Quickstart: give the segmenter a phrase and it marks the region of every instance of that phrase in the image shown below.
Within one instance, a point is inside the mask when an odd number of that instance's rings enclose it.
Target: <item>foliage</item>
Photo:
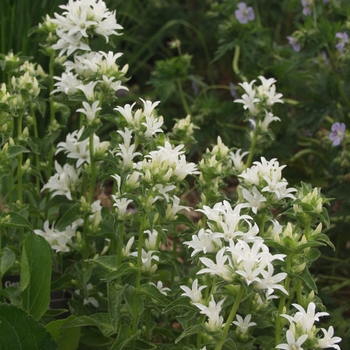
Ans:
[[[131,0],[98,2],[91,0],[82,3],[57,1],[34,3],[5,1],[0,16],[2,85],[0,90],[1,276],[20,275],[20,283],[3,286],[0,296],[13,305],[2,304],[0,314],[4,327],[9,307],[32,330],[39,348],[42,338],[61,349],[89,348],[118,349],[193,349],[258,349],[291,346],[291,334],[305,349],[337,347],[339,334],[345,349],[349,341],[349,322],[338,322],[349,314],[348,298],[349,164],[349,135],[347,129],[350,105],[348,76],[350,11],[342,1],[249,1],[246,6],[237,0],[217,1]],[[74,3],[88,7],[88,17],[72,24],[64,12],[75,12]],[[55,291],[61,293],[64,303],[56,308],[52,302]],[[26,344],[21,331],[7,334]],[[327,307],[331,317],[321,319]],[[10,340],[0,337],[1,348]],[[305,321],[305,315],[312,319],[312,326]]]

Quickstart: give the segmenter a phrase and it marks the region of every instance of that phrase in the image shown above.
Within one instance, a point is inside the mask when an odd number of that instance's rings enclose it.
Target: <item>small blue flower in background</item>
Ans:
[[[347,33],[343,32],[337,32],[336,35],[337,38],[340,39],[338,43],[335,45],[336,49],[342,53],[344,53],[344,47],[346,43],[347,43],[349,38],[348,37]]]
[[[235,12],[235,16],[238,21],[242,24],[246,24],[248,21],[252,21],[255,19],[255,15],[252,7],[247,7],[246,3],[242,2],[238,3],[238,8]]]
[[[238,99],[239,97],[236,91],[236,88],[235,83],[234,85],[231,81],[229,84],[230,89],[230,93],[231,95],[234,99]]]
[[[329,136],[329,139],[333,142],[333,146],[339,146],[344,137],[346,128],[346,124],[337,122],[332,125],[331,130],[332,130]]]
[[[305,16],[311,15],[312,13],[311,6],[313,6],[314,5],[313,0],[301,0],[302,5],[303,7],[303,11],[302,11]]]
[[[296,39],[291,36],[287,36],[287,38],[294,51],[298,52],[302,49],[301,48],[300,44],[296,42]]]

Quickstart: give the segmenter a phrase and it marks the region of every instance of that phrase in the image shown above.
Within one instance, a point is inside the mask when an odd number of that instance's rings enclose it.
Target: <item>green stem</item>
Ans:
[[[22,167],[23,159],[23,152],[18,155],[17,176],[17,198],[21,205],[22,203],[23,205],[23,171]],[[18,116],[17,125],[17,135],[18,139],[20,139],[22,135],[22,131],[23,115],[21,112]]]
[[[34,136],[37,140],[39,138],[38,133],[38,129],[36,117],[33,107],[31,105],[30,109],[31,111],[31,115],[33,122],[33,130]],[[34,157],[35,163],[35,165],[38,171],[40,171],[40,162],[39,155],[37,152]],[[37,175],[35,180],[36,182],[36,189],[37,193],[40,193],[40,180],[38,176]]]
[[[146,218],[146,213],[143,213],[142,215],[138,240],[138,245],[137,266],[137,270],[135,287],[136,293],[139,288],[141,284],[141,280],[142,260],[142,255],[143,241],[144,233],[146,222],[147,216]],[[133,318],[132,327],[132,334],[136,334],[136,333],[138,322],[139,317],[135,317]],[[134,310],[133,314],[136,315],[137,313],[139,301],[138,303],[138,297],[136,297],[134,301]],[[133,341],[133,348],[135,347],[135,343]]]
[[[246,168],[249,168],[252,162],[255,151],[257,141],[258,137],[258,133],[257,128],[256,126],[253,132],[253,135],[251,144],[248,157],[246,164]]]
[[[91,205],[94,197],[95,184],[97,175],[96,170],[96,164],[94,158],[94,134],[92,134],[89,139],[89,143],[90,163],[91,171],[90,182],[90,186],[88,200],[89,205]]]
[[[296,291],[297,297],[297,301],[299,305],[302,305],[302,281],[299,277],[297,280]]]
[[[124,225],[125,224],[121,223],[118,226],[118,231],[116,234],[119,238],[120,239],[116,239],[117,249],[117,268],[122,264],[123,256],[123,249],[124,231]],[[111,242],[112,247],[112,254],[114,251],[115,244],[112,242]]]
[[[259,26],[260,28],[261,26],[261,22],[260,15],[258,7],[258,1],[256,0],[254,0],[254,11],[257,22]]]
[[[151,308],[147,308],[145,312],[146,312],[145,319],[146,320],[145,325],[145,333],[144,337],[145,341],[149,341],[150,334],[151,316]]]
[[[54,87],[54,62],[55,54],[53,50],[50,55],[49,64],[49,104],[50,110],[49,127],[53,126],[54,121],[55,119],[55,115],[54,102],[52,97],[51,96],[51,92],[53,91]],[[46,173],[47,179],[47,180],[50,179],[52,172],[54,155],[55,149],[53,145],[51,145],[48,156],[48,164]]]
[[[182,85],[180,80],[176,80],[177,85],[182,105],[186,114],[186,115],[190,115],[191,113],[183,92]]]
[[[283,312],[283,311],[287,297],[287,295],[283,294],[280,298],[278,310],[278,315],[276,316],[275,331],[275,343],[276,347],[279,344],[280,340],[281,333],[282,327],[282,322],[281,324],[282,317],[280,316]],[[286,270],[287,274],[289,273],[291,265],[292,254],[291,254],[287,256],[286,261]],[[288,292],[290,289],[290,278],[288,274],[285,280],[284,287]]]
[[[236,315],[238,309],[243,298],[244,293],[245,289],[243,285],[241,285],[237,296],[230,313],[226,321],[220,341],[216,344],[215,350],[221,350],[226,340],[227,335],[233,320]]]
[[[173,236],[173,247],[172,251],[173,259],[175,262],[177,258],[177,239],[178,241],[177,232],[177,225],[174,225]],[[172,266],[171,279],[171,285],[173,285],[175,280],[175,274],[176,270],[175,269],[175,265]]]

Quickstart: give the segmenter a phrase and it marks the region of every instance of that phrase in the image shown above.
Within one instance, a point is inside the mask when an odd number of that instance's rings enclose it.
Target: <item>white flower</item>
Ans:
[[[76,167],[78,168],[85,162],[90,164],[90,159],[89,138],[82,141],[78,141],[82,135],[84,130],[84,127],[79,130],[77,130],[70,134],[66,135],[66,142],[62,142],[58,143],[56,152],[54,153],[56,154],[62,151],[66,153],[68,158],[77,159]],[[98,136],[94,134],[93,137],[93,143],[95,152],[104,152],[109,145],[108,141],[101,142]]]
[[[213,332],[220,330],[224,327],[224,320],[222,316],[220,316],[220,312],[225,299],[222,300],[217,303],[215,301],[213,295],[211,295],[211,301],[209,302],[209,306],[206,306],[200,303],[194,303],[194,305],[198,307],[201,311],[199,313],[204,314],[208,317],[208,321],[204,325],[211,331],[215,331]]]
[[[95,96],[94,91],[95,87],[98,82],[96,81],[92,81],[88,83],[84,85],[85,84],[78,85],[77,88],[83,92],[88,101],[93,101],[95,100]]]
[[[319,317],[330,315],[326,312],[321,312],[315,313],[316,307],[316,306],[312,301],[308,306],[307,311],[301,306],[300,305],[295,303],[293,304],[292,305],[299,310],[294,316],[294,322],[297,323],[299,322],[302,328],[306,333],[310,332],[313,326],[315,321],[319,321]]]
[[[218,249],[222,247],[222,243],[220,239],[215,237],[215,235],[211,230],[207,229],[208,230],[201,229],[200,230],[197,235],[192,235],[192,241],[187,241],[182,244],[184,244],[194,249],[194,250],[191,255],[191,257],[195,256],[198,253],[203,252],[204,254],[211,253],[218,251]]]
[[[155,284],[151,282],[149,282],[149,284],[155,286],[160,292],[162,294],[166,296],[167,295],[167,291],[169,291],[172,289],[165,287],[163,287],[163,285],[162,281],[158,281],[157,284]]]
[[[158,133],[162,133],[163,131],[161,128],[164,122],[163,117],[156,118],[153,115],[149,116],[146,115],[146,122],[143,122],[142,125],[146,126],[146,130],[144,133],[144,137],[149,138],[151,138],[154,134]]]
[[[321,329],[324,335],[324,338],[318,340],[318,346],[321,348],[333,348],[339,350],[340,350],[340,346],[335,344],[338,343],[342,340],[340,337],[333,337],[334,333],[334,331],[333,326],[330,326],[328,330],[328,332],[326,329],[322,328]]]
[[[148,230],[145,230],[144,233],[148,234],[148,238],[145,239],[145,245],[148,251],[149,250],[158,250],[160,246],[160,241],[158,241],[158,233],[157,231],[153,229],[152,231]]]
[[[35,233],[45,238],[46,241],[50,244],[51,248],[57,252],[69,252],[70,250],[67,244],[71,243],[72,239],[76,232],[76,227],[71,226],[67,226],[64,231],[60,231],[54,228],[54,223],[50,229],[49,224],[49,220],[45,220],[43,227],[44,231],[39,229],[34,230]]]
[[[274,269],[272,264],[268,262],[267,267],[267,271],[264,269],[261,273],[263,277],[261,278],[260,282],[256,283],[255,287],[258,289],[266,289],[266,297],[269,297],[274,291],[274,289],[278,289],[280,290],[287,295],[289,295],[287,291],[282,285],[277,283],[283,281],[287,277],[287,273],[279,273],[275,275],[273,275]]]
[[[180,205],[180,198],[176,197],[178,196],[174,196],[169,200],[167,205],[165,219],[171,221],[176,219],[177,217],[177,213],[183,210],[185,210],[189,211],[191,207]],[[172,200],[172,204],[171,202]]]
[[[69,35],[65,33],[61,30],[57,28],[57,33],[60,38],[56,44],[52,45],[53,50],[60,50],[59,55],[59,57],[63,56],[66,52],[67,56],[68,56],[75,52],[76,50],[91,51],[91,50],[90,46],[85,43],[81,41],[82,36],[79,32],[75,35]]]
[[[142,264],[142,269],[145,273],[146,272],[153,274],[156,270],[157,269],[157,265],[152,263],[153,260],[159,261],[159,257],[155,255],[153,255],[154,251],[150,251],[146,252],[143,248],[142,250],[141,258]],[[138,252],[135,252],[130,254],[133,256],[136,256],[137,258]]]
[[[208,273],[215,275],[217,275],[221,277],[227,281],[231,281],[232,279],[232,271],[229,266],[229,264],[225,264],[228,259],[229,261],[229,257],[225,254],[226,248],[224,247],[217,252],[215,259],[216,259],[216,263],[210,259],[205,257],[201,257],[200,260],[206,267],[197,272],[197,274],[201,274]]]
[[[200,303],[201,299],[202,301],[202,296],[201,291],[207,287],[206,285],[198,287],[198,279],[195,279],[192,284],[191,290],[189,287],[183,285],[179,287],[185,292],[180,296],[185,296],[189,297],[192,301],[194,303]]]
[[[265,116],[264,118],[259,125],[260,129],[263,131],[267,132],[269,127],[270,123],[274,121],[280,121],[280,118],[276,116],[275,117],[272,113],[265,110]]]
[[[244,319],[239,315],[238,314],[236,315],[237,321],[233,321],[232,323],[238,326],[242,334],[245,334],[248,330],[248,328],[256,325],[256,323],[254,322],[250,322],[251,320],[251,314],[248,314]]]
[[[114,195],[112,195],[113,202],[114,200],[113,206],[117,208],[118,219],[123,219],[126,217],[128,205],[133,202],[132,201],[131,199],[123,198],[118,198],[118,196]]]
[[[256,98],[255,96],[256,92],[254,91],[250,94],[243,94],[241,99],[237,99],[233,101],[236,103],[242,103],[245,110],[248,109],[250,113],[250,114],[254,116],[258,114],[259,110],[256,105],[256,103],[260,102],[260,99]]]
[[[243,188],[242,191],[242,195],[244,199],[248,201],[247,206],[251,208],[254,213],[256,214],[259,209],[263,207],[263,202],[266,202],[266,198],[261,194],[255,186],[252,189],[252,193],[247,190],[248,189]]]
[[[88,103],[84,101],[82,103],[84,108],[77,109],[77,112],[80,112],[86,115],[88,121],[92,122],[95,118],[97,112],[103,108],[99,107],[99,101],[96,101],[91,105]]]
[[[115,17],[115,12],[111,12],[107,9],[104,1],[98,0],[69,0],[68,5],[62,5],[59,7],[65,10],[62,15],[55,13],[55,18],[51,21],[58,26],[57,34],[63,39],[63,34],[68,37],[79,34],[82,37],[86,37],[95,34],[104,36],[107,43],[110,35],[121,35],[116,31],[124,28],[121,25],[117,24]]]
[[[55,165],[56,174],[50,177],[48,183],[43,186],[42,190],[47,189],[52,192],[52,196],[61,195],[65,195],[69,200],[73,200],[72,199],[71,191],[75,192],[77,188],[80,184],[80,177],[81,171],[80,169],[76,169],[72,166],[66,163],[62,168],[56,160]]]
[[[292,331],[291,330],[287,330],[286,337],[287,343],[280,344],[276,346],[277,349],[292,350],[303,350],[303,348],[301,346],[306,340],[308,337],[307,333],[302,335],[296,340],[294,335]]]
[[[56,92],[62,92],[69,96],[73,95],[78,92],[78,86],[82,84],[81,80],[77,78],[78,75],[71,72],[67,72],[67,73],[63,72],[61,76],[62,77],[54,76],[54,80],[59,80],[53,85],[57,88],[50,93],[53,94]]]
[[[124,249],[123,247],[123,256],[126,257],[132,255],[130,252],[131,249],[134,242],[134,236],[132,236],[128,241],[125,247]]]
[[[99,306],[99,303],[96,298],[87,296],[89,297],[84,298],[83,305],[91,304],[96,308],[100,307]],[[89,290],[93,290],[93,287],[91,283],[88,283],[86,287],[86,290],[89,291]],[[75,290],[75,293],[78,295],[80,295],[80,290]],[[98,295],[100,296],[104,295],[102,293],[98,292]]]
[[[319,317],[330,315],[326,312],[321,312],[315,313],[316,305],[312,302],[308,304],[307,312],[301,305],[294,303],[295,304],[291,304],[300,311],[296,312],[294,316],[287,315],[285,314],[281,314],[281,316],[287,319],[291,324],[295,323],[300,325],[301,329],[306,333],[308,333],[311,331],[315,321],[319,321]]]
[[[242,149],[238,149],[235,153],[231,152],[230,151],[229,155],[233,163],[233,166],[236,172],[241,173],[245,168],[245,164],[243,163],[243,159],[245,155],[249,154],[249,152],[244,152],[241,154]]]

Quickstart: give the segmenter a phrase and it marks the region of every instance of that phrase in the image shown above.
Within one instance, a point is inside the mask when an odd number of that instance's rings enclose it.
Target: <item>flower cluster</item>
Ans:
[[[115,17],[115,13],[108,10],[104,1],[88,0],[69,0],[68,5],[62,5],[59,7],[65,10],[62,15],[55,13],[55,18],[50,21],[56,25],[56,32],[59,38],[58,43],[52,46],[56,50],[60,50],[59,56],[62,56],[66,51],[68,56],[78,50],[90,51],[91,49],[86,40],[89,36],[98,35],[104,36],[107,43],[110,35],[121,35],[116,31],[123,30],[122,26],[118,24]]]
[[[315,321],[319,321],[319,317],[328,316],[328,312],[319,312],[315,313],[316,307],[315,303],[311,302],[308,306],[306,311],[300,304],[292,304],[298,311],[292,316],[285,314],[280,314],[289,321],[289,328],[286,333],[286,337],[287,343],[283,343],[276,346],[279,349],[293,349],[295,348],[302,349],[301,345],[308,343],[308,348],[332,348],[340,350],[340,348],[337,344],[342,340],[338,337],[333,337],[334,331],[331,325],[328,330],[321,328],[324,336],[322,339],[317,334],[318,330],[314,324]]]
[[[239,176],[242,180],[240,184],[239,191],[241,197],[241,201],[245,201],[245,206],[250,207],[255,214],[265,207],[270,207],[284,199],[288,198],[295,199],[295,197],[292,193],[298,191],[294,188],[288,188],[288,183],[282,176],[282,169],[286,166],[280,166],[278,161],[275,159],[268,161],[263,157],[261,157],[261,161],[255,161],[253,166],[243,171]]]

